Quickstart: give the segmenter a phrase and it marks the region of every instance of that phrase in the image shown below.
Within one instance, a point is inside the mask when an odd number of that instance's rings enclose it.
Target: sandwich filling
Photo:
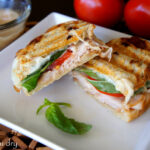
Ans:
[[[85,42],[80,41],[75,44],[73,43],[65,48],[60,50],[57,50],[53,52],[49,55],[45,57],[40,56],[33,59],[27,63],[21,63],[18,61],[22,61],[20,57],[20,59],[16,58],[13,64],[13,66],[12,79],[15,84],[16,87],[20,89],[22,86],[28,93],[35,89],[38,83],[38,82],[43,74],[50,71],[51,72],[55,72],[61,68],[60,66],[65,64],[65,68],[67,68],[67,66],[70,66],[69,64],[71,63],[71,69],[74,67],[75,67],[76,63],[74,62],[80,62],[81,57],[90,53],[93,51],[93,55],[94,53],[96,54],[92,57],[97,56],[101,48],[99,44],[94,41],[94,38],[93,41],[89,40],[91,41],[86,40],[86,45]],[[111,47],[110,50],[106,51],[107,54],[108,52],[108,56],[105,56],[109,58],[112,51]],[[90,45],[91,46],[99,48],[99,50],[91,49]],[[20,72],[23,74],[19,75],[19,73]],[[103,52],[103,56],[105,53],[106,52]],[[25,56],[28,57],[28,55]],[[17,74],[16,72],[17,70]]]
[[[16,57],[13,63],[12,72],[12,79],[14,84],[14,88],[19,92],[22,89],[27,95],[31,95],[44,87],[45,87],[52,83],[56,80],[60,79],[61,77],[69,72],[73,69],[85,63],[91,59],[98,55],[103,58],[107,58],[110,60],[112,52],[112,48],[107,46],[100,40],[96,38],[93,32],[95,26],[81,21],[73,21],[59,24],[48,29],[45,33],[34,39],[24,48],[20,50],[16,53]]]
[[[13,81],[19,85],[19,84],[25,88],[29,92],[33,90],[35,88],[40,77],[43,73],[53,69],[58,66],[62,64],[65,60],[71,56],[72,52],[72,51],[66,48],[65,49],[59,50],[56,51],[52,53],[44,58],[40,56],[35,58],[27,64],[22,65],[21,67],[22,69],[27,68],[28,68],[28,72],[27,70],[26,74],[29,73],[26,77],[21,80],[21,83],[19,79],[14,75],[12,79]],[[19,60],[17,59],[16,58],[13,64],[13,68],[15,68],[17,65]],[[21,72],[21,69],[20,70]]]
[[[125,102],[125,95],[116,89],[115,84],[115,82],[113,81],[105,75],[101,74],[100,73],[88,68],[84,67],[79,67],[75,69],[72,74],[73,74],[74,79],[78,80],[78,81],[84,89],[86,91],[91,94],[102,103],[106,104],[119,111],[123,111],[125,107],[125,109],[130,109],[130,108],[139,110],[142,109],[143,101],[141,100],[144,100],[143,94],[147,92],[148,92],[149,87],[150,85],[150,81],[147,81],[145,85],[145,87],[142,87],[137,90],[135,90],[133,94],[130,98],[130,100],[127,105]]]
[[[149,91],[150,85],[150,81],[148,80],[143,87],[141,87],[133,92],[132,93],[131,91],[132,95],[129,95],[129,100],[127,102],[126,100],[128,96],[128,95],[125,95],[125,93],[122,93],[122,89],[121,87],[124,87],[124,89],[126,85],[122,85],[119,88],[117,84],[116,86],[116,81],[115,81],[106,75],[96,71],[94,69],[88,68],[85,66],[81,67],[79,67],[74,70],[76,72],[80,73],[82,77],[82,78],[86,79],[87,82],[92,85],[95,89],[96,90],[101,93],[112,97],[120,98],[126,103],[128,103],[133,97],[144,93]],[[128,85],[129,81],[127,79],[124,84],[127,82]],[[128,89],[132,88],[132,86],[128,88]],[[121,82],[120,84],[122,84]],[[130,86],[129,84],[128,86]]]

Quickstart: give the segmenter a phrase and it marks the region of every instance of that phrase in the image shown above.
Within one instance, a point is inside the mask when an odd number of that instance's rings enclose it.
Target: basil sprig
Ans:
[[[43,72],[47,69],[49,65],[50,65],[58,58],[63,54],[66,49],[62,50],[61,50],[54,53],[50,58],[50,60],[45,63],[41,68],[34,72],[29,75],[26,76],[28,77],[26,77],[21,81],[21,85],[25,88],[26,88],[28,92],[30,92],[34,89],[36,88],[38,80]]]
[[[150,87],[150,81],[149,79],[146,83],[146,86],[148,90]]]
[[[146,90],[144,89],[146,88],[142,87],[138,89],[134,92],[134,95],[140,94],[144,92]]]
[[[111,93],[120,93],[120,92],[116,90],[115,86],[111,83],[107,81],[105,80],[107,79],[102,78],[97,74],[99,73],[97,73],[92,70],[85,67],[79,67],[75,69],[75,70],[83,73],[93,78],[94,79],[98,80],[96,81],[94,81],[87,78],[88,81],[95,87],[99,90],[104,92]],[[146,89],[149,89],[150,87],[150,80],[148,80],[145,85],[144,87],[141,87],[134,92],[134,95],[140,94],[146,91]]]
[[[60,103],[50,102],[49,100],[45,98],[44,103],[44,104],[40,106],[37,110],[37,114],[38,114],[40,110],[47,106],[48,106],[48,107],[45,112],[45,116],[50,123],[51,123],[56,127],[60,129],[65,132],[72,134],[78,134],[80,135],[85,133],[89,131],[92,127],[93,126],[84,123],[78,122],[73,119],[71,119],[65,116],[61,110],[59,106],[59,105],[63,105],[68,107],[72,106],[70,104],[66,103]]]
[[[87,79],[91,84],[99,90],[104,92],[111,93],[121,93],[117,90],[116,90],[115,86],[104,78],[103,78],[98,75],[99,74],[90,69],[84,67],[80,67],[74,70],[81,72],[82,72],[91,77],[95,79],[96,79],[96,81],[88,79],[87,77]]]
[[[146,90],[150,88],[150,80],[148,80],[145,84],[145,86],[144,87],[140,87],[139,89],[134,92],[134,95],[140,94],[145,92]]]

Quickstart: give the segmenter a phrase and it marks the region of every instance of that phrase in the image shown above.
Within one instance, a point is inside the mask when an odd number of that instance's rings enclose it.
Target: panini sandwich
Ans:
[[[26,47],[18,51],[14,60],[12,68],[12,80],[14,84],[14,88],[18,91],[23,90],[26,95],[31,95],[52,83],[56,80],[60,79],[61,77],[69,72],[76,67],[81,65],[98,55],[102,57],[106,57],[110,60],[112,49],[105,45],[101,40],[97,39],[93,32],[95,25],[91,24],[81,21],[71,21],[51,27],[47,32],[31,41]]]
[[[123,38],[115,39],[107,43],[107,45],[113,47],[113,52],[111,61],[109,62],[104,59],[97,57],[91,60],[82,66],[75,69],[72,73],[74,78],[85,90],[87,92],[93,96],[101,103],[110,108],[115,114],[121,118],[126,121],[130,121],[140,116],[143,112],[147,110],[150,105],[150,44],[148,41],[135,37],[129,38]]]

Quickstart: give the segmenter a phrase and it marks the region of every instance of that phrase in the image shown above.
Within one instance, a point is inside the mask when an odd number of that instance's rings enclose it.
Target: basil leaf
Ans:
[[[79,67],[74,70],[81,72],[82,72],[91,77],[97,80],[105,81],[105,79],[100,77],[99,75],[98,77],[98,74],[94,72],[93,71],[93,70],[85,68],[86,67]]]
[[[146,90],[144,89],[146,88],[142,87],[140,88],[134,92],[134,95],[140,94],[144,92]]]
[[[46,97],[44,100],[44,104],[46,104],[50,105],[54,102],[50,102]]]
[[[73,119],[70,119],[65,116],[60,109],[57,104],[51,104],[51,106],[47,108],[46,113],[45,111],[45,115],[48,121],[52,123],[53,125],[62,130],[65,132],[73,134],[83,134],[90,130],[92,126],[90,125],[85,124],[83,123],[77,122]]]
[[[39,70],[35,72],[34,73],[29,75],[21,81],[21,85],[26,88],[28,92],[32,91],[37,85],[37,82],[41,74],[40,70]]]
[[[46,117],[48,121],[58,128],[65,132],[73,134],[83,134],[89,131],[92,127],[93,126],[84,123],[78,122],[73,119],[67,118],[63,113],[59,107],[59,105],[69,106],[70,108],[70,104],[66,103],[58,102],[59,103],[54,102],[50,102],[49,100],[45,98],[44,103],[43,105],[42,105],[38,108],[36,113],[38,114],[41,109],[47,106],[49,106],[46,111],[45,114]]]
[[[51,102],[46,98],[45,97],[44,104],[52,105],[51,104],[53,103],[59,105],[68,106],[66,107],[70,107],[72,106],[68,103],[60,102]]]
[[[46,97],[44,100],[44,104],[40,106],[39,107],[36,112],[37,115],[40,111],[42,109],[47,106],[49,106],[54,103],[54,104],[61,105],[69,107],[70,107],[72,106],[68,103],[60,102],[50,102]]]
[[[150,87],[150,81],[149,79],[146,83],[146,88],[149,89]]]
[[[66,49],[62,50],[61,50],[54,53],[51,57],[49,61],[44,64],[41,68],[29,75],[26,76],[28,77],[26,77],[21,81],[21,85],[26,88],[28,92],[30,92],[34,89],[36,88],[37,84],[38,81],[41,75],[48,67],[50,65],[58,58],[63,54]]]
[[[135,91],[134,94],[135,95],[143,93],[147,90],[145,89],[149,89],[150,87],[150,80],[149,80],[145,83],[145,87],[142,87]]]
[[[87,124],[75,121],[74,119],[70,119],[70,120],[75,127],[78,131],[78,132],[80,135],[85,133],[89,131],[92,127],[92,125]]]
[[[104,92],[111,93],[120,93],[120,92],[116,90],[115,86],[111,83],[106,81],[95,81],[88,79],[87,79],[91,84],[99,90]]]
[[[66,49],[62,50],[60,50],[56,52],[51,56],[50,61],[54,62],[57,58],[58,58],[64,53]]]
[[[39,107],[36,112],[37,116],[41,110],[42,109],[50,104],[44,104],[40,106]]]

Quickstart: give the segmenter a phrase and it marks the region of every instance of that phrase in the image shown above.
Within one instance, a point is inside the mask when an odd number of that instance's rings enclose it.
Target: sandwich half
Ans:
[[[105,45],[101,40],[97,39],[93,32],[95,25],[86,22],[80,21],[71,21],[65,23],[54,26],[49,29],[43,34],[33,40],[24,48],[18,51],[12,65],[12,79],[14,86],[15,90],[18,91],[23,90],[26,95],[31,95],[43,88],[54,82],[54,81],[59,79],[66,74],[76,67],[81,65],[98,55],[110,59],[112,50],[112,49]]]
[[[135,37],[129,38],[123,38],[115,39],[107,43],[107,45],[113,47],[113,52],[111,61],[109,63],[107,60],[96,57],[85,64],[73,70],[72,74],[75,80],[83,87],[85,91],[92,95],[96,100],[108,107],[118,116],[124,120],[128,122],[138,117],[149,108],[150,104],[150,44],[148,41]]]

